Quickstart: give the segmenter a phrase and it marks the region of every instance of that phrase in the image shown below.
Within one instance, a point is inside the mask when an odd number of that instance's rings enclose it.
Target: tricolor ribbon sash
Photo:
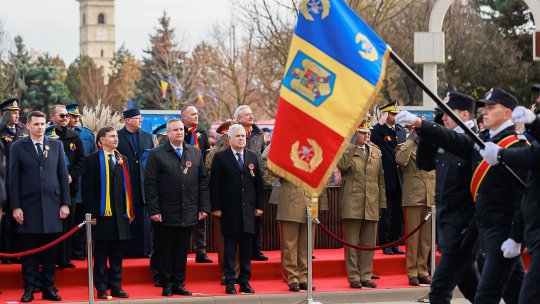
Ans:
[[[110,190],[110,169],[105,150],[100,150],[100,177],[101,184],[100,211],[100,215],[106,217],[112,216],[112,212],[110,198],[111,193]],[[132,200],[130,179],[127,164],[120,153],[116,150],[113,151],[118,161],[117,165],[122,167],[124,178],[123,185],[124,183],[124,191],[126,194],[126,212],[123,216],[130,219],[134,219]]]

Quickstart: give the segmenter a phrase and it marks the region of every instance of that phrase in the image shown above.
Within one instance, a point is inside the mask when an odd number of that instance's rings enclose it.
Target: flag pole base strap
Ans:
[[[367,251],[371,251],[388,248],[396,246],[402,242],[409,238],[419,230],[427,221],[431,216],[431,212],[429,212],[418,226],[412,230],[407,234],[399,239],[388,244],[370,247],[355,245],[347,242],[347,241],[340,238],[332,232],[325,226],[316,218],[315,221],[318,225],[320,227],[335,240],[344,245],[348,247],[353,248],[359,250]]]
[[[51,242],[50,243],[34,249],[22,252],[14,253],[0,253],[0,257],[5,258],[13,258],[22,257],[38,253],[46,250],[54,246],[63,241],[74,234],[76,232],[83,226],[85,222],[82,222],[82,223],[74,227],[69,231],[63,235],[59,238]]]

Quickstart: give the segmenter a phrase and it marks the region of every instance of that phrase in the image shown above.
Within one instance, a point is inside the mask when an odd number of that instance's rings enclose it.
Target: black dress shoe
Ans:
[[[59,295],[57,293],[54,288],[47,288],[42,290],[42,299],[45,300],[58,301],[62,301],[62,297]]]
[[[213,260],[209,259],[209,257],[205,254],[201,255],[197,255],[195,261],[197,263],[213,263]]]
[[[401,250],[397,247],[392,247],[391,249],[394,254],[405,254],[405,252]]]
[[[111,295],[112,297],[121,298],[128,298],[129,296],[123,289],[119,289],[117,290],[113,290],[111,291]]]
[[[192,294],[193,293],[185,289],[185,287],[181,285],[182,286],[173,286],[172,289],[172,293],[174,294],[187,296],[191,296]]]
[[[75,268],[76,266],[72,263],[71,262],[69,263],[58,265],[58,268],[62,269],[69,268]]]
[[[260,261],[267,261],[268,259],[267,255],[266,257],[262,252],[257,252],[252,255],[251,260]]]
[[[369,288],[376,288],[377,284],[370,280],[365,280],[367,281],[361,281],[361,285],[364,287]]]
[[[383,250],[383,254],[388,255],[394,255],[394,253],[392,249],[390,248],[384,248]]]
[[[248,284],[250,283],[242,283],[240,284],[239,285],[239,291],[243,293],[254,294],[255,292],[253,288]]]
[[[228,283],[226,284],[226,288],[225,290],[226,294],[236,294],[236,290],[234,284],[230,283]]]
[[[162,292],[162,296],[164,296],[168,297],[172,296],[172,288],[168,286],[166,287],[164,287]]]
[[[25,302],[24,303],[33,301],[34,299],[33,291],[31,290],[25,290],[25,291],[22,297],[21,298],[21,302]]]
[[[300,289],[302,290],[306,290],[308,289],[308,285],[307,282],[302,282],[304,283],[299,283]],[[314,285],[312,285],[312,291],[316,289],[316,286]]]
[[[294,282],[289,285],[289,290],[295,292],[301,291],[300,290],[300,288],[299,283],[295,282]]]
[[[107,299],[108,297],[107,291],[105,290],[101,290],[103,291],[98,291],[97,294],[97,298],[100,299]]]
[[[380,276],[376,275],[377,274],[372,274],[371,279],[380,279]]]

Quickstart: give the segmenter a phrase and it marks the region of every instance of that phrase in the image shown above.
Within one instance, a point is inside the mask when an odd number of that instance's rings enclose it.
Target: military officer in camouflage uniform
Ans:
[[[386,208],[385,184],[382,162],[382,154],[378,147],[368,141],[370,131],[368,122],[364,121],[358,130],[358,136],[354,144],[349,144],[337,166],[342,173],[342,190],[340,202],[341,215],[346,241],[355,245],[368,246],[375,246],[380,209]],[[377,286],[371,279],[373,274],[373,267],[372,262],[375,251],[363,251],[345,247],[345,260],[349,284],[351,288],[360,288],[364,287],[373,288]]]

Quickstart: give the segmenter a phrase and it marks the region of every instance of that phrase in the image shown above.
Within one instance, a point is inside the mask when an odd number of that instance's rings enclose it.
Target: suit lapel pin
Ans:
[[[191,160],[190,162],[189,160],[185,162],[185,168],[183,172],[185,174],[187,174],[189,169],[192,165]]]
[[[248,167],[250,171],[251,176],[254,177],[255,177],[254,168],[254,166],[251,162],[248,166]]]
[[[45,145],[44,148],[45,149],[44,154],[45,159],[48,155],[48,152],[50,149],[49,145]]]

